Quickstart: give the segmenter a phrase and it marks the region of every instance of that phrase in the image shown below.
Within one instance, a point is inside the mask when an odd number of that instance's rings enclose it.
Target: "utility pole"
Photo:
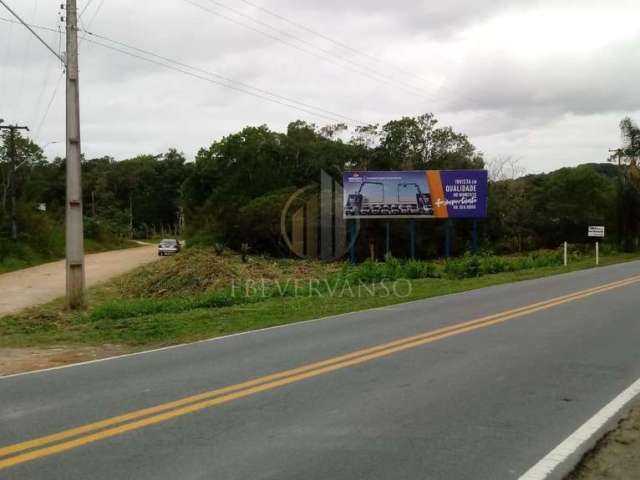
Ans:
[[[15,242],[17,239],[17,227],[16,204],[16,192],[15,183],[17,159],[17,151],[15,141],[15,130],[24,130],[29,131],[28,127],[15,125],[4,126],[0,125],[0,130],[9,130],[9,152],[10,162],[8,174],[9,178],[8,186],[9,188],[9,194],[11,201],[10,213],[11,221],[11,237]]]
[[[84,257],[83,217],[81,179],[81,151],[79,109],[78,43],[77,38],[77,0],[66,0],[66,58],[59,54],[14,11],[10,8],[4,0],[0,0],[0,4],[5,7],[23,25],[57,58],[65,65],[66,69],[66,237],[66,298],[68,307],[74,309],[83,307],[85,303],[85,280]]]
[[[72,309],[81,308],[85,305],[85,279],[84,256],[83,219],[81,172],[81,146],[79,104],[79,88],[77,22],[77,7],[76,0],[67,0],[66,15],[66,162],[66,291],[67,306]]]

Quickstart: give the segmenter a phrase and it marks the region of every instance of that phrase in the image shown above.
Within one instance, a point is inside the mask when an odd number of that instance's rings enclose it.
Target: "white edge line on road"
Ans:
[[[617,421],[622,418],[631,402],[640,395],[640,379],[638,379],[567,438],[530,469],[519,478],[519,480],[561,480],[574,469],[586,453],[591,450],[602,436],[614,427]]]
[[[592,267],[586,269],[552,275],[551,277],[543,277],[501,284],[475,289],[441,295],[367,309],[354,311],[284,324],[215,337],[163,347],[96,359],[87,361],[6,375],[0,375],[0,381],[7,379],[23,376],[88,365],[130,357],[153,353],[189,346],[216,341],[220,341],[230,338],[244,335],[255,334],[267,331],[291,327],[303,326],[311,323],[374,311],[379,311],[424,302],[445,300],[450,297],[472,295],[484,290],[509,286],[516,284],[521,285],[533,282],[539,282],[553,278],[561,277],[592,271]],[[602,269],[632,264],[636,260],[600,267]]]

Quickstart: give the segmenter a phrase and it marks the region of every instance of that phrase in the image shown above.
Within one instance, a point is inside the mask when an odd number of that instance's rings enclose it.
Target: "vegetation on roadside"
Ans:
[[[0,347],[63,344],[91,344],[114,343],[141,346],[171,344],[387,305],[521,280],[541,277],[594,266],[594,258],[572,249],[570,267],[562,267],[562,257],[557,251],[541,251],[522,256],[469,255],[448,261],[424,262],[388,258],[385,262],[367,262],[356,266],[308,261],[277,260],[266,257],[250,257],[244,264],[237,253],[229,252],[221,256],[209,249],[194,248],[174,257],[138,269],[90,291],[91,308],[83,313],[64,312],[60,301],[0,319]],[[636,259],[634,255],[608,252],[601,261],[606,264]]]
[[[282,257],[291,256],[280,232],[281,209],[294,191],[317,182],[323,170],[338,180],[344,170],[472,169],[485,168],[490,171],[488,218],[479,222],[479,239],[482,247],[503,255],[552,248],[564,241],[576,243],[585,241],[587,225],[605,225],[608,239],[628,251],[640,248],[640,170],[636,160],[640,154],[640,128],[629,118],[621,123],[622,145],[606,163],[580,165],[543,174],[528,175],[512,158],[486,159],[464,133],[440,124],[432,113],[349,129],[343,125],[319,126],[301,121],[291,122],[283,133],[264,126],[250,126],[212,142],[196,154],[193,163],[174,148],[160,155],[143,154],[117,161],[109,156],[83,160],[83,201],[87,238],[97,240],[99,236],[149,238],[174,235],[185,225],[189,245],[224,245],[239,251]],[[59,255],[64,217],[65,161],[61,158],[47,160],[38,144],[16,133],[16,150],[20,168],[11,176],[7,133],[0,138],[0,257],[27,258],[34,256],[51,259]],[[419,222],[416,249],[418,257],[431,260],[444,254],[445,222]],[[370,256],[370,243],[375,246],[376,259],[382,260],[386,232],[382,222],[363,221],[357,246],[358,259]],[[470,248],[472,233],[471,221],[454,221],[452,252],[458,255]],[[392,240],[395,255],[408,255],[408,228],[400,221],[394,223]],[[11,239],[10,220],[12,181],[16,192],[18,239]],[[38,210],[41,203],[46,205],[46,212]],[[14,254],[30,248],[31,253]]]

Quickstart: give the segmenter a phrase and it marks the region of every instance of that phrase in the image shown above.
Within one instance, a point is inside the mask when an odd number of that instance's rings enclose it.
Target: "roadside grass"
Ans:
[[[260,259],[248,265],[227,258],[209,259],[209,265],[202,265],[206,253],[196,251],[191,258],[178,256],[138,270],[89,291],[90,309],[79,314],[64,311],[61,299],[16,315],[0,318],[0,347],[24,347],[79,344],[90,345],[121,344],[136,348],[174,344],[384,306],[513,282],[537,278],[594,267],[594,258],[582,256],[574,258],[568,267],[557,265],[535,266],[535,260],[513,257],[504,259],[505,265],[515,261],[523,268],[517,270],[480,274],[482,259],[466,257],[454,261],[471,263],[470,270],[464,276],[459,273],[463,267],[442,263],[426,266],[408,262],[399,262],[392,268],[399,276],[388,272],[394,261],[366,264],[356,267],[342,267],[314,262],[279,261]],[[201,284],[202,277],[187,274],[188,279],[166,277],[166,272],[176,268],[208,269],[222,281],[211,291]],[[602,266],[639,259],[638,254],[611,254],[601,259]],[[240,283],[251,294],[245,295],[233,285],[233,281],[245,282],[257,273],[267,274],[265,285]],[[398,296],[390,295],[386,289],[369,287],[372,283],[359,283],[363,279],[370,282],[384,281],[389,288],[391,281],[398,278],[407,279],[397,283]],[[533,255],[544,265],[555,252],[548,255]],[[418,278],[408,279],[409,274],[419,268],[423,270]],[[277,281],[291,278],[303,280],[298,284]],[[329,289],[337,289],[340,294],[322,297]],[[323,279],[311,285],[303,281],[310,278]],[[487,261],[491,266],[496,260],[492,257]]]
[[[7,256],[0,259],[0,274],[19,270],[62,259],[64,258],[64,254],[56,255],[43,255],[35,252],[31,249],[27,247],[21,249],[20,255],[16,256]],[[96,253],[131,248],[140,247],[141,245],[135,242],[123,239],[114,238],[103,240],[85,239],[85,249],[86,253]]]

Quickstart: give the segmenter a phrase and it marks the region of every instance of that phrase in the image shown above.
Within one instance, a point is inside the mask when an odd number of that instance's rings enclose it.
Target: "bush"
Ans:
[[[414,260],[400,260],[394,257],[388,256],[384,262],[377,262],[369,259],[357,266],[346,266],[341,274],[341,278],[354,282],[373,283],[385,280],[410,279],[431,278],[440,278],[441,274],[438,268],[434,263]]]

